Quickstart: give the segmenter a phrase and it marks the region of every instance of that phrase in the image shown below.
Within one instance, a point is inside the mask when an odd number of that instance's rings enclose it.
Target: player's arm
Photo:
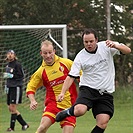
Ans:
[[[38,69],[31,77],[31,78],[28,84],[27,85],[26,92],[27,96],[29,99],[31,103],[30,104],[30,108],[31,110],[35,110],[37,107],[37,103],[35,99],[35,94],[38,88],[41,88],[39,87],[43,86],[43,82],[41,76],[42,78],[40,69]]]
[[[38,103],[36,102],[34,94],[29,94],[28,97],[30,101],[30,108],[31,110],[35,110],[37,107]]]
[[[63,84],[63,86],[60,94],[58,95],[57,100],[59,102],[61,102],[64,98],[65,92],[69,89],[73,82],[74,82],[75,78],[69,75],[70,76],[67,76]]]
[[[61,102],[64,98],[64,96],[66,92],[70,87],[74,81],[76,79],[80,77],[81,71],[81,64],[79,59],[77,55],[75,59],[73,63],[72,61],[70,67],[71,69],[63,84],[61,92],[58,96],[57,99],[58,102]]]
[[[115,42],[108,40],[107,39],[106,44],[107,46],[111,48],[115,48],[122,52],[124,54],[129,54],[131,51],[131,49],[127,46],[121,43]]]

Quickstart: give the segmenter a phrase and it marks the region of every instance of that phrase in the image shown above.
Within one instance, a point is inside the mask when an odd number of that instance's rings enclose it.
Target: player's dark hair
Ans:
[[[87,35],[90,34],[94,34],[95,38],[98,39],[97,32],[92,28],[87,28],[89,29],[85,29],[83,32],[82,37],[82,39],[85,34]]]

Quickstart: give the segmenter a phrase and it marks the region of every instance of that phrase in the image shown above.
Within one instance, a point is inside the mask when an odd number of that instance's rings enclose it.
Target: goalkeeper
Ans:
[[[39,68],[31,77],[31,78],[27,86],[26,92],[28,97],[29,97],[30,102],[30,108],[31,110],[35,110],[36,109],[38,104],[36,100],[35,101],[35,96],[34,96],[38,88],[45,86],[46,90],[45,107],[42,115],[42,119],[40,125],[37,130],[36,133],[46,133],[48,129],[51,125],[55,123],[55,117],[58,112],[63,110],[72,106],[76,99],[77,95],[76,87],[75,83],[72,84],[67,92],[66,92],[64,100],[61,102],[57,102],[56,97],[60,94],[64,81],[68,74],[72,65],[72,61],[68,59],[62,58],[58,56],[55,54],[55,50],[52,43],[50,41],[46,40],[45,41],[41,43],[41,51],[40,53],[43,59],[42,65]],[[63,133],[73,133],[76,122],[76,118],[74,116],[70,116],[60,122],[60,124],[63,129]]]
[[[22,101],[22,91],[23,79],[24,75],[23,70],[21,65],[17,60],[17,58],[15,52],[13,50],[9,50],[6,55],[6,59],[8,62],[8,63],[6,67],[6,72],[4,73],[4,77],[6,80],[5,91],[7,95],[7,102],[10,113],[11,113],[10,126],[7,130],[9,132],[10,132],[14,131],[15,127],[15,125],[16,119],[22,126],[22,130],[26,130],[29,126],[24,120],[21,115],[19,111],[17,109],[17,105],[21,103]]]

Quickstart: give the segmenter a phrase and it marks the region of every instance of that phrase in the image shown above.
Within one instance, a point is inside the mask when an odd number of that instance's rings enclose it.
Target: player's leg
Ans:
[[[110,119],[110,116],[107,114],[100,114],[96,116],[97,126],[103,129],[105,129],[106,128],[108,123]]]
[[[21,104],[22,102],[22,87],[12,87],[14,88],[10,88],[10,101],[9,110],[11,113],[11,125],[10,123],[11,127],[11,128],[15,129],[13,128],[13,124],[15,128],[15,123],[17,119],[18,121],[22,126],[22,130],[27,130],[25,129],[29,128],[29,126],[24,120],[20,113],[17,109],[18,104]]]
[[[111,117],[107,114],[100,114],[96,116],[96,125],[92,131],[91,133],[98,133],[96,132],[100,133],[103,133],[106,128],[110,118]]]
[[[19,111],[17,110],[16,109],[17,116],[17,120],[22,126],[22,130],[28,130],[26,129],[30,127],[29,126],[23,118]]]
[[[59,110],[56,106],[55,102],[53,101],[54,102],[50,101],[52,102],[47,103],[47,105],[44,109],[44,111],[42,115],[42,119],[41,120],[40,125],[37,130],[36,133],[46,133],[48,129],[51,125],[55,123],[55,116],[57,113],[58,111],[59,113]]]
[[[10,104],[9,107],[9,109],[11,113],[11,123],[10,121],[11,125],[10,123],[11,130],[12,128],[14,130],[16,119],[22,126],[22,130],[27,130],[25,129],[29,128],[29,126],[25,121],[20,113],[17,109],[17,105],[15,104]]]
[[[9,110],[11,114],[10,123],[10,128],[7,129],[7,131],[12,131],[13,130],[14,132],[15,127],[15,123],[17,118],[16,107],[16,105],[15,104],[11,104],[7,107],[9,107]]]
[[[22,130],[28,130],[26,129],[30,127],[29,126],[23,118],[21,113],[17,110],[17,107],[16,110],[17,116],[17,120],[22,126]],[[16,86],[16,93],[17,91],[16,98],[16,102],[17,104],[21,104],[22,102],[22,95],[23,93],[22,86],[18,86],[17,88]]]
[[[74,127],[73,126],[69,126],[69,124],[67,127],[67,125],[63,127],[62,132],[63,133],[74,133]]]
[[[15,123],[16,121],[17,115],[15,111],[16,110],[16,106],[13,102],[12,104],[12,100],[14,103],[14,95],[12,91],[14,90],[11,88],[9,88],[9,90],[7,94],[7,103],[9,111],[11,115],[10,120],[10,127],[6,130],[10,132],[14,131],[15,127]]]
[[[78,117],[84,115],[87,111],[87,106],[83,104],[77,104],[76,106],[75,104],[74,111],[74,116]]]
[[[37,130],[36,133],[46,133],[46,132],[51,125],[53,124],[50,118],[46,116],[43,116],[41,120],[40,125]]]
[[[83,104],[78,104],[76,105],[71,107],[58,113],[56,116],[56,122],[62,121],[64,119],[69,116],[74,116],[78,117],[84,115],[87,111],[87,106]]]
[[[56,115],[56,120],[57,122],[61,121],[67,117],[70,116],[74,116],[78,117],[84,115],[89,108],[87,108],[92,106],[90,101],[90,104],[88,101],[89,93],[87,92],[88,90],[84,87],[81,88],[80,86],[80,90],[76,101],[75,105],[74,105],[68,109],[66,110],[64,110],[60,112]]]
[[[74,129],[76,125],[76,117],[72,116],[70,116],[64,119],[64,120],[60,122],[60,124],[62,128],[62,133],[73,133],[74,131]]]
[[[114,111],[113,98],[113,96],[108,94],[105,94],[101,96],[100,97],[97,102],[94,103],[94,107],[92,108],[93,114],[96,119],[96,125],[92,131],[91,133],[98,133],[96,132],[101,133],[103,133],[107,126],[109,121],[113,115]]]

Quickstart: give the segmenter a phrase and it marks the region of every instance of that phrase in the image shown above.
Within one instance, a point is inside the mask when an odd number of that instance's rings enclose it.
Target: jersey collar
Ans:
[[[55,54],[55,57],[54,62],[51,66],[50,64],[51,67],[57,60],[59,60],[60,57]],[[44,66],[48,66],[44,61],[43,59],[42,64],[43,68]]]
[[[95,50],[90,52],[91,51],[89,51],[85,48],[86,51],[91,54],[95,54],[97,50],[98,46],[99,45],[97,45]]]

